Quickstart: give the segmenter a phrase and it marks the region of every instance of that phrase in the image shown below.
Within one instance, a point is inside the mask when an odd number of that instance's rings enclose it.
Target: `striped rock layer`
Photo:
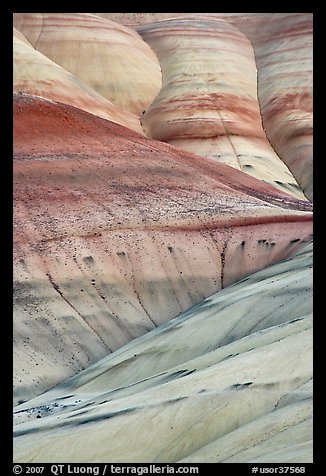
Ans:
[[[258,269],[263,268],[292,254],[304,243],[311,240],[312,216],[310,203],[293,198],[237,170],[144,137],[128,129],[70,106],[23,95],[16,95],[14,103],[14,197],[15,391],[15,401],[37,395],[129,341],[179,314],[208,296]]]
[[[118,24],[90,14],[76,13],[14,13],[14,27],[24,34],[34,48],[68,71],[115,105],[138,116],[152,101],[156,96],[161,86],[161,73],[159,64],[155,55],[149,47],[136,32]]]
[[[300,253],[289,259],[258,272],[206,299],[180,316],[133,341],[57,387],[30,401],[14,408],[14,462],[61,462],[164,463],[308,463],[312,461],[312,252],[307,246]]]
[[[260,30],[262,34],[254,43],[258,74],[258,90],[263,124],[269,139],[278,154],[289,168],[309,200],[313,201],[313,116],[312,93],[313,55],[312,14],[288,14]]]
[[[143,133],[139,120],[135,115],[121,109],[113,104],[73,75],[46,57],[46,56],[34,49],[28,41],[18,30],[14,29],[13,36],[13,91],[17,93],[25,93],[42,97],[74,106],[99,116],[117,123],[141,133]]]
[[[149,136],[237,168],[299,198],[304,198],[303,193],[288,168],[275,152],[267,138],[261,122],[260,108],[257,96],[257,73],[254,52],[250,41],[237,29],[224,20],[211,19],[196,17],[163,21],[137,28],[141,35],[157,54],[163,71],[163,83],[161,91],[141,119],[144,131]]]
[[[312,102],[313,87],[312,78],[312,65],[313,17],[312,13],[227,13],[203,14],[196,13],[196,18],[217,19],[223,20],[234,26],[250,40],[254,49],[258,79],[257,90],[260,103],[262,121],[268,138],[276,152],[289,168],[309,200],[313,200],[313,172],[312,125],[313,127]],[[136,29],[142,25],[171,18],[191,17],[195,14],[188,13],[98,13],[96,14]]]

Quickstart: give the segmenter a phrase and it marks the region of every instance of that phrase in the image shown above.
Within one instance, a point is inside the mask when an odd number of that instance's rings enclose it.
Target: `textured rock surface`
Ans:
[[[177,17],[186,15],[188,14],[182,13],[160,13],[155,13],[93,13],[94,15],[122,24],[131,28],[136,28],[141,25],[163,20]]]
[[[136,32],[118,24],[90,14],[76,13],[14,13],[14,27],[26,36],[33,47],[76,76],[85,83],[114,104],[138,116],[154,99],[161,87],[161,73],[158,61],[154,53]]]
[[[159,94],[141,119],[145,133],[149,136],[172,144],[184,149],[225,163],[241,170],[298,197],[303,198],[302,191],[284,163],[276,154],[267,139],[261,123],[260,107],[257,97],[257,74],[254,51],[250,42],[240,31],[224,20],[209,19],[198,16],[168,20],[137,28],[141,35],[157,54],[163,71],[163,85]]]
[[[14,405],[14,462],[156,462],[169,463],[228,462],[303,463],[312,461],[312,248],[312,207],[303,194],[312,202],[312,13],[236,14],[103,13],[108,21],[90,14],[14,14],[14,93],[14,139]],[[145,132],[172,145],[144,137],[138,117],[141,113]]]
[[[259,29],[261,36],[253,39],[258,71],[258,91],[264,127],[268,137],[279,156],[283,159],[290,169],[307,197],[311,200],[313,199],[313,143],[312,85],[313,53],[312,14],[288,14]]]
[[[306,201],[299,201],[237,170],[144,137],[128,129],[69,106],[23,95],[15,95],[14,110],[14,292],[15,308],[14,336],[15,374],[15,402],[32,397],[55,385],[130,340],[177,315],[216,291],[255,271],[294,253],[304,243],[311,240],[312,224],[311,205]]]
[[[33,48],[26,38],[18,31],[14,28],[13,43],[13,88],[14,92],[22,92],[65,103],[79,108],[132,129],[142,134],[143,132],[141,125],[138,118],[134,115],[118,108],[73,75],[49,59],[44,55]]]
[[[312,201],[313,193],[312,164],[313,160],[312,137],[312,87],[312,65],[313,17],[312,13],[232,13],[200,14],[196,13],[196,17],[221,19],[234,26],[250,40],[254,49],[257,69],[258,85],[258,94],[263,124],[268,138],[277,153],[287,165],[308,198]],[[183,16],[192,17],[192,13],[99,13],[96,14],[135,28],[156,21]]]
[[[210,297],[178,317],[130,343],[56,388],[16,408],[14,416],[14,462],[131,462],[173,463],[226,462],[305,463],[312,461],[312,252],[307,246],[294,257],[258,272]]]

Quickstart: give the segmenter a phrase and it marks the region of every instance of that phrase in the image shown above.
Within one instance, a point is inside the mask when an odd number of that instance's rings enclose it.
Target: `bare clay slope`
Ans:
[[[74,75],[102,96],[117,106],[138,116],[147,107],[156,96],[161,86],[161,73],[159,64],[155,54],[136,32],[114,22],[86,13],[15,13],[13,19],[14,27],[25,35],[34,48]]]
[[[227,21],[198,15],[159,22],[139,27],[138,31],[158,56],[163,71],[163,83],[161,91],[142,117],[141,121],[146,135],[164,141],[200,155],[205,156],[239,169],[299,198],[304,198],[302,191],[288,168],[275,152],[268,140],[262,125],[260,106],[257,95],[257,71],[254,50],[248,38]]]
[[[14,417],[14,458],[16,462],[120,462],[181,463],[221,462],[308,463],[312,460],[312,251],[308,246],[295,256],[256,273],[206,299],[178,317],[126,345],[51,391],[15,408]]]
[[[263,124],[269,139],[278,154],[287,165],[295,177],[308,199],[313,200],[313,15],[309,13],[291,13],[279,15],[268,23],[264,25],[262,20],[257,28],[253,28],[252,22],[246,25],[248,29],[248,35],[254,46],[258,72],[258,88]]]
[[[65,103],[79,108],[132,129],[139,133],[143,133],[138,117],[114,105],[94,90],[81,81],[75,76],[67,71],[33,48],[28,41],[18,30],[14,29],[13,34],[13,91],[17,93],[26,93]]]
[[[189,18],[220,19],[235,27],[246,36],[253,46],[257,70],[257,91],[260,105],[262,122],[267,136],[273,148],[290,170],[309,200],[313,200],[313,110],[312,106],[313,90],[313,13],[305,13],[174,13],[96,13],[100,16],[134,28],[141,32],[146,30],[145,24],[175,18],[185,17]]]
[[[179,314],[209,295],[255,271],[294,253],[304,243],[311,240],[312,226],[311,204],[297,200],[241,172],[144,137],[128,129],[69,106],[18,94],[14,102],[14,307],[15,402],[28,399],[48,389],[117,348]]]

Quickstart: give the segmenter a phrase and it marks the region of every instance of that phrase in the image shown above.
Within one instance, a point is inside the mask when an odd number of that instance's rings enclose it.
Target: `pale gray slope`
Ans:
[[[14,458],[16,462],[177,462],[310,462],[312,457],[312,251],[309,245],[295,256],[252,275],[212,296],[178,317],[130,343],[59,386],[15,408]]]

